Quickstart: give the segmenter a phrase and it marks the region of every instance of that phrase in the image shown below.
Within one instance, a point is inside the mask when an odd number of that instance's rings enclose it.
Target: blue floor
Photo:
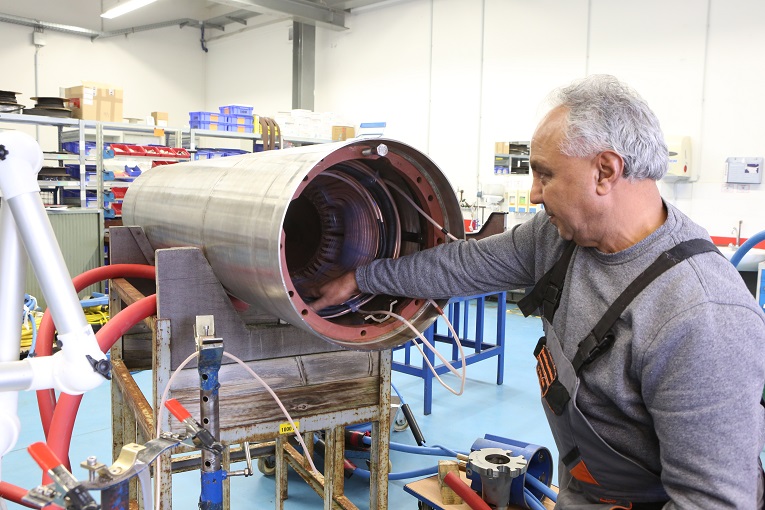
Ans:
[[[505,380],[502,386],[496,386],[497,361],[493,358],[468,367],[465,393],[457,398],[434,382],[432,414],[423,416],[423,381],[418,378],[394,372],[393,382],[413,411],[428,445],[441,445],[457,450],[468,450],[475,439],[488,433],[546,446],[552,451],[557,468],[557,453],[540,404],[532,352],[542,332],[540,319],[522,317],[515,306],[508,306],[506,340]],[[70,456],[76,477],[83,479],[88,475],[78,465],[88,456],[95,455],[103,462],[110,463],[111,445],[110,392],[107,384],[85,395],[75,427]],[[19,409],[22,431],[16,448],[3,458],[1,480],[27,488],[40,484],[41,471],[26,452],[26,447],[34,442],[43,440],[34,392],[20,393]],[[253,477],[234,477],[231,482],[231,509],[274,508],[274,480],[257,472]],[[173,508],[185,510],[197,508],[199,476],[195,471],[174,476]],[[322,507],[322,500],[295,473],[289,472],[289,498],[284,507],[290,509],[314,509]],[[394,472],[407,471],[434,465],[438,458],[394,452],[390,453]],[[345,493],[360,509],[368,509],[369,486],[365,480],[355,477],[346,480]],[[389,509],[417,508],[416,500],[402,490],[407,481],[391,481],[389,487]],[[391,441],[409,444],[416,444],[409,430],[392,433]],[[150,388],[150,373],[136,374],[136,380],[142,388]],[[496,305],[490,302],[487,306],[487,325],[495,323]],[[458,387],[459,380],[450,374],[443,379],[454,388]],[[493,341],[493,328],[487,327],[489,340]],[[9,502],[8,509],[19,509],[23,507]],[[403,358],[403,352],[395,352],[395,359]],[[244,464],[237,464],[233,469],[241,469]],[[450,349],[444,348],[444,354],[450,354]]]

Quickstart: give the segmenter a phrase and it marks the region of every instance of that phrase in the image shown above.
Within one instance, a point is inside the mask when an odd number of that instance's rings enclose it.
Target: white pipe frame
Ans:
[[[0,191],[2,195],[0,206],[0,458],[15,446],[20,428],[17,412],[17,391],[26,390],[54,389],[73,395],[78,395],[95,388],[105,380],[104,376],[95,371],[88,358],[98,361],[106,359],[84,314],[60,249],[44,208],[36,176],[42,167],[43,155],[38,143],[31,136],[15,131],[0,132],[0,175]],[[53,356],[33,357],[19,361],[22,316],[19,304],[23,302],[26,265],[25,249],[48,305],[63,348]]]

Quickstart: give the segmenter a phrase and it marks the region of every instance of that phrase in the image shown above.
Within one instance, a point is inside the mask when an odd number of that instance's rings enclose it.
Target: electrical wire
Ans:
[[[457,334],[443,311],[433,300],[429,300],[446,322],[448,327],[454,336],[454,340],[458,347],[462,359],[461,373],[429,342],[425,336],[406,319],[402,316],[390,311],[368,311],[358,310],[363,313],[384,315],[395,318],[403,323],[411,330],[415,333],[416,337],[412,342],[422,355],[424,360],[436,379],[445,389],[458,396],[463,394],[466,380],[466,366],[464,350]],[[440,359],[450,372],[460,378],[460,390],[455,390],[445,383],[440,377],[435,368],[425,354],[421,346],[416,341],[417,337]]]
[[[415,203],[405,192],[388,180],[383,180],[386,184],[396,191],[406,200],[424,217],[440,231],[444,233],[447,237],[453,241],[457,241],[458,239],[437,222]]]
[[[227,357],[243,367],[271,396],[275,401],[295,432],[295,437],[306,453],[305,456],[312,470],[316,474],[320,474],[315,466],[303,439],[296,424],[287,410],[281,401],[270,386],[248,366],[240,359],[232,354],[224,351],[223,356]],[[198,352],[194,352],[185,359],[175,370],[171,375],[161,397],[157,414],[157,421],[156,436],[160,437],[163,414],[172,384],[175,378],[188,363],[198,356]],[[157,484],[157,492],[155,492],[155,506],[156,510],[160,509],[159,484]],[[161,457],[158,457],[156,461],[155,472],[159,472],[161,467]]]
[[[295,432],[296,438],[306,453],[306,458],[312,470],[315,474],[319,474],[319,472],[316,468],[310,455],[308,455],[308,450],[304,441],[295,423],[279,398],[267,383],[262,379],[248,366],[240,359],[229,353],[224,351],[223,355],[236,362],[240,365],[261,384],[276,402],[289,422]]]

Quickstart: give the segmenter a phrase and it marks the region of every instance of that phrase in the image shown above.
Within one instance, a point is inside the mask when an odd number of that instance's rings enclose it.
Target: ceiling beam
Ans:
[[[344,30],[348,28],[344,26],[345,14],[342,10],[336,10],[308,2],[296,0],[214,0],[218,3],[265,14],[280,15],[289,15],[294,21],[337,30]]]
[[[0,22],[10,23],[25,26],[44,29],[81,36],[89,37],[93,38],[101,36],[102,32],[92,30],[80,27],[60,24],[16,16],[4,13],[0,13]]]

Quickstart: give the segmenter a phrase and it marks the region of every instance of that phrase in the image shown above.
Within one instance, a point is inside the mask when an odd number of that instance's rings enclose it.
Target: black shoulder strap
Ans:
[[[536,284],[530,293],[518,302],[518,307],[525,316],[529,316],[541,307],[544,316],[551,324],[559,304],[563,289],[566,275],[576,244],[571,240],[566,247],[560,258],[553,266]]]
[[[692,239],[681,243],[661,254],[645,271],[635,278],[609,308],[587,337],[580,344],[577,352],[571,363],[578,375],[583,366],[592,362],[612,345],[615,339],[611,329],[627,307],[649,284],[666,271],[682,261],[695,255],[708,252],[720,252],[709,240],[701,239]]]

